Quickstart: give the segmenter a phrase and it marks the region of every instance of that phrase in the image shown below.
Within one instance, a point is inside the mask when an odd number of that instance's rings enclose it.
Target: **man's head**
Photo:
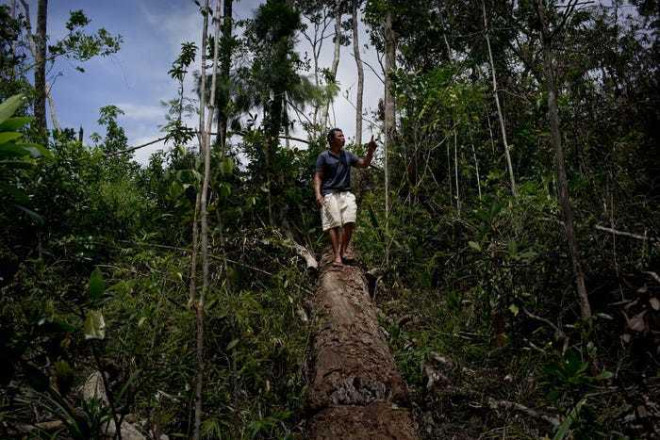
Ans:
[[[327,135],[327,140],[330,148],[336,146],[343,147],[345,143],[344,135],[341,129],[337,128],[332,128]]]

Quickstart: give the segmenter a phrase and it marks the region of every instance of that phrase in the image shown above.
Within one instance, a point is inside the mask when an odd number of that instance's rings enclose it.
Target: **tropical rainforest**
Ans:
[[[11,0],[0,5],[0,433],[2,439],[301,439],[307,436],[310,349],[316,329],[312,300],[318,288],[321,256],[327,246],[314,196],[313,181],[317,156],[327,148],[326,134],[335,124],[335,104],[349,98],[355,115],[345,148],[362,157],[372,133],[379,144],[371,167],[352,171],[352,186],[359,208],[353,244],[382,337],[407,388],[409,409],[419,439],[660,439],[660,70],[660,4],[655,0],[255,0],[250,17],[233,16],[238,0],[181,2],[198,13],[199,42],[183,41],[167,72],[178,94],[164,97],[164,123],[153,132],[165,145],[142,164],[133,157],[145,146],[131,143],[122,122],[123,110],[111,102],[95,110],[102,132],[87,137],[79,126],[61,126],[55,109],[53,65],[67,61],[84,73],[86,62],[120,53],[126,42],[111,27],[91,30],[88,11],[71,11],[62,38],[48,36],[49,0]],[[365,70],[376,76],[380,103],[372,108],[363,104]],[[354,69],[355,87],[346,99],[336,75],[340,64]],[[364,59],[365,50],[376,55],[377,64]],[[323,43],[332,56],[320,56]]]

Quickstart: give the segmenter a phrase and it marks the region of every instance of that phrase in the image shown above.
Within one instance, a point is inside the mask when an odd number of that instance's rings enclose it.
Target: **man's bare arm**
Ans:
[[[323,203],[323,197],[321,192],[322,180],[323,176],[322,171],[316,171],[315,175],[314,176],[314,186],[315,196],[318,206],[321,207]]]
[[[367,154],[364,158],[359,158],[357,162],[356,161],[356,166],[360,168],[367,168],[371,163],[375,149],[377,148],[377,145],[372,136],[370,141],[368,145],[368,149]]]

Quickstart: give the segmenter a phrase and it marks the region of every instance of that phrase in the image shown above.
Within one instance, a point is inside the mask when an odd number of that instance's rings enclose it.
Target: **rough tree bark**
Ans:
[[[364,79],[364,70],[362,64],[359,43],[359,27],[358,12],[359,0],[353,0],[352,9],[353,42],[354,57],[356,61],[358,78],[357,86],[356,109],[356,145],[362,145],[362,113],[363,101]]]
[[[384,156],[385,196],[385,238],[387,241],[385,252],[385,265],[389,267],[389,213],[390,209],[389,190],[389,172],[388,161],[389,151],[393,145],[395,129],[395,108],[392,75],[396,67],[395,61],[396,49],[396,43],[395,36],[392,25],[392,12],[388,10],[385,20],[384,29],[385,51],[385,73],[384,118],[385,137]]]
[[[564,220],[566,237],[570,251],[580,304],[582,318],[586,320],[591,317],[591,309],[586,288],[585,279],[581,261],[579,247],[575,235],[572,208],[570,202],[564,156],[561,139],[559,116],[558,112],[556,84],[554,73],[554,55],[551,45],[552,39],[546,15],[544,0],[537,0],[536,4],[541,26],[541,37],[543,60],[543,68],[548,96],[548,115],[550,126],[552,144],[554,148],[558,178],[559,194],[560,205]]]
[[[217,123],[218,121],[217,132],[217,143],[220,147],[223,155],[225,151],[227,130],[228,128],[228,118],[227,109],[229,98],[229,89],[232,51],[232,46],[233,0],[224,0],[223,11],[222,38],[222,52],[220,55],[220,70],[222,89],[221,88],[222,97],[220,101],[221,106],[218,110]]]
[[[381,439],[408,440],[416,439],[415,427],[410,414],[407,388],[397,370],[386,342],[380,333],[375,307],[368,294],[366,280],[358,266],[332,267],[332,253],[328,250],[322,258],[319,282],[313,301],[315,330],[309,360],[307,406],[312,415],[308,421],[307,438],[311,440],[370,440]]]
[[[35,126],[43,136],[47,132],[46,111],[46,65],[47,31],[47,16],[48,0],[39,0],[37,14],[37,31],[35,41],[35,76],[34,80],[35,92],[34,108]]]
[[[42,55],[38,54],[39,50],[37,42],[39,40],[38,36],[33,35],[31,25],[29,4],[25,0],[21,0],[21,5],[24,11],[25,28],[26,30],[29,50],[35,61],[35,68],[39,68],[38,60],[43,65],[44,95],[44,100],[41,106],[43,113],[44,122],[43,129],[39,128],[45,135],[47,124],[45,120],[46,109],[45,111],[45,101],[47,98],[50,111],[51,121],[54,129],[58,131],[61,129],[57,118],[54,100],[52,96],[52,84],[46,80],[45,68],[46,66],[46,55],[45,51]],[[37,89],[37,72],[35,69],[35,89]],[[12,4],[13,11],[12,14],[15,14],[15,0]],[[37,106],[35,98],[34,106],[36,113]],[[16,47],[13,45],[12,53],[15,53]],[[47,5],[45,9],[47,14]],[[47,16],[45,19],[47,25]]]

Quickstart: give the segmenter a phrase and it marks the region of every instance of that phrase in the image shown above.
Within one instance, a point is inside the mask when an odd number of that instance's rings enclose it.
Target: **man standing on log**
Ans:
[[[350,192],[350,166],[365,168],[370,165],[377,145],[372,136],[369,143],[366,157],[360,158],[350,152],[343,150],[345,139],[343,132],[339,128],[334,128],[329,131],[327,138],[329,145],[329,149],[320,154],[317,159],[314,180],[314,187],[317,204],[321,210],[322,226],[324,231],[328,231],[332,245],[334,256],[333,265],[342,266],[344,262],[350,262],[352,257],[346,254],[355,224],[357,210],[355,195]]]

